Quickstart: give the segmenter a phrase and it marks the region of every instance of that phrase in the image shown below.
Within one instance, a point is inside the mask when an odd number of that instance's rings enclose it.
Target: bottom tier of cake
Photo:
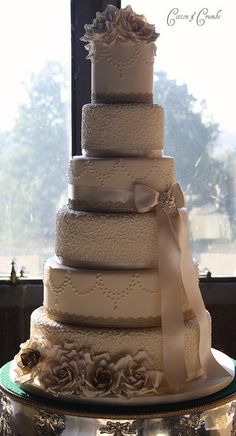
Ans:
[[[106,402],[146,403],[163,401],[173,402],[185,397],[192,398],[204,395],[203,387],[209,388],[202,374],[199,356],[199,328],[196,319],[185,321],[185,341],[184,352],[188,375],[188,379],[180,392],[173,392],[166,382],[163,362],[162,343],[162,334],[160,328],[135,328],[131,329],[123,328],[88,328],[62,324],[48,318],[45,309],[42,307],[33,312],[31,322],[31,338],[21,346],[21,351],[15,358],[11,372],[13,380],[24,389],[33,392],[38,391],[41,395],[61,397],[66,400],[101,401]],[[195,382],[200,393],[195,392]]]
[[[46,310],[42,307],[33,312],[31,320],[31,339],[22,346],[20,354],[14,359],[18,365],[16,371],[16,381],[22,383],[35,383],[48,393],[54,395],[62,395],[68,397],[75,395],[82,398],[98,397],[127,398],[149,395],[159,395],[169,392],[164,375],[162,351],[162,336],[160,328],[92,328],[74,326],[57,322],[48,318]],[[198,352],[199,340],[199,329],[196,319],[185,321],[185,357],[190,381],[199,375],[200,365]]]

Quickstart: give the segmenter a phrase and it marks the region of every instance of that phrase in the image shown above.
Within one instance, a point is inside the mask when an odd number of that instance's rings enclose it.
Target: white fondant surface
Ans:
[[[57,212],[56,227],[56,244],[55,251],[62,264],[69,266],[76,267],[111,269],[148,269],[157,268],[158,262],[158,227],[156,213],[148,213],[144,214],[132,213],[91,213],[72,210],[67,207],[63,207]]]
[[[91,91],[93,95],[103,102],[115,102],[119,101],[126,96],[126,101],[142,102],[149,95],[152,99],[153,83],[153,66],[155,50],[155,44],[152,42],[123,41],[119,39],[109,44],[98,41],[93,42],[94,48],[93,50],[94,54],[91,60],[92,71],[91,78]]]
[[[142,104],[94,104],[96,105],[88,104],[82,108],[82,145],[83,153],[92,156],[147,156],[163,149],[164,123],[164,118],[163,109],[160,105]]]
[[[58,263],[55,258],[51,258],[46,263],[44,269],[44,305],[48,312],[49,317],[59,321],[70,322],[81,325],[94,326],[118,326],[135,327],[160,326],[161,320],[161,292],[158,272],[155,270],[119,270],[115,271],[107,270],[82,270],[66,267]],[[190,307],[183,288],[180,289],[182,300],[183,311],[190,311]],[[186,313],[186,317],[193,317],[193,312]]]

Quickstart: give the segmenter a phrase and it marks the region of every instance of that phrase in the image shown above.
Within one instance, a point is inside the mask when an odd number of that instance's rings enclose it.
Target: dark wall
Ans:
[[[30,316],[33,310],[42,305],[43,299],[43,285],[42,284],[23,284],[14,286],[7,284],[0,285],[0,366],[12,359],[17,352],[18,352],[20,343],[24,342],[29,338]]]
[[[210,313],[212,318],[212,337],[213,335],[212,343],[213,347],[222,351],[236,359],[236,284],[235,280],[233,281],[226,282],[222,280],[212,282],[214,283],[201,283],[201,289],[204,301],[207,309]]]

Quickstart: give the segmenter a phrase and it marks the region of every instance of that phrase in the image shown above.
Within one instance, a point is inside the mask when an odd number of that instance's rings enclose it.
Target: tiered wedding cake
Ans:
[[[198,285],[198,270],[193,261],[188,236],[187,214],[182,191],[176,180],[174,158],[163,156],[163,108],[152,103],[154,41],[158,36],[153,26],[147,23],[144,17],[135,14],[130,7],[121,10],[109,5],[104,13],[98,13],[92,25],[85,25],[85,37],[92,66],[92,104],[84,105],[82,116],[82,141],[83,155],[71,159],[69,170],[69,203],[57,213],[56,240],[56,257],[46,261],[44,281],[44,306],[32,313],[31,338],[22,347],[13,364],[12,373],[15,381],[28,391],[36,389],[43,394],[71,399],[99,401],[162,402],[198,397],[218,390],[229,384],[233,376],[233,366],[230,359],[218,352],[212,354],[210,318],[204,306]]]

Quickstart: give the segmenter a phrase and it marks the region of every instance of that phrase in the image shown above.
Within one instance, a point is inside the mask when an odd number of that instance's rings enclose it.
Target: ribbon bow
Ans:
[[[180,289],[184,288],[186,295],[198,321],[200,337],[199,342],[199,357],[204,374],[208,377],[230,377],[227,372],[215,359],[211,350],[211,334],[210,319],[206,311],[199,287],[192,257],[192,253],[188,230],[188,217],[183,193],[179,184],[175,183],[168,192],[160,193],[145,185],[139,184],[134,184],[134,202],[138,213],[144,213],[156,208],[159,234],[158,239],[158,259],[160,283],[162,292],[161,309],[163,344],[163,358],[164,372],[168,383],[175,391],[179,391],[181,387],[188,379],[188,373],[185,360],[185,329]]]
[[[158,206],[163,210],[166,215],[176,215],[179,208],[185,207],[185,201],[184,196],[179,184],[177,183],[172,186],[172,188],[167,192],[160,193],[145,185],[139,184],[134,184],[134,200],[136,208],[139,213],[144,213],[150,211],[153,207]]]

